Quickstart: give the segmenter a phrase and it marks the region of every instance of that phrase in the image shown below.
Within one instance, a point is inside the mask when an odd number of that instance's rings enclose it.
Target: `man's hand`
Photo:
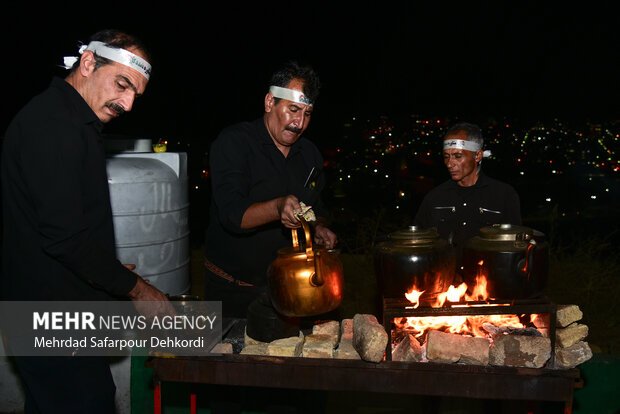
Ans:
[[[156,316],[169,315],[175,315],[176,313],[172,305],[165,294],[138,276],[137,282],[133,289],[129,292],[128,296],[132,300],[137,311],[142,315],[150,319]]]
[[[294,195],[289,195],[284,197],[277,199],[277,208],[281,223],[286,227],[292,229],[302,227],[300,222],[295,215],[295,211],[300,210],[301,208],[299,201]]]
[[[317,224],[315,227],[314,242],[321,245],[325,246],[325,248],[330,249],[334,248],[337,242],[337,235],[328,228],[321,224]]]

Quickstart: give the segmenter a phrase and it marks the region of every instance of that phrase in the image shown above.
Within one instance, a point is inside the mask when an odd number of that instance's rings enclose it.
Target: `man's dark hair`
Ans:
[[[320,83],[319,77],[312,67],[301,65],[294,61],[290,61],[272,75],[269,86],[287,87],[290,81],[294,79],[301,79],[303,82],[303,92],[311,102],[315,103],[319,95]],[[276,105],[279,101],[279,98],[274,98]]]
[[[480,127],[474,124],[465,122],[461,122],[454,125],[449,128],[446,133],[445,137],[463,132],[465,132],[468,141],[479,143],[482,149],[484,143],[484,139]]]
[[[122,49],[137,48],[143,53],[146,60],[151,64],[151,54],[141,40],[134,36],[123,31],[112,29],[107,29],[97,32],[91,36],[86,44],[90,43],[92,41],[99,41],[106,44],[111,47]],[[96,70],[103,66],[112,63],[109,59],[99,56],[95,52],[95,62],[96,60],[95,70]],[[79,65],[79,60],[71,67],[71,71],[75,70]]]

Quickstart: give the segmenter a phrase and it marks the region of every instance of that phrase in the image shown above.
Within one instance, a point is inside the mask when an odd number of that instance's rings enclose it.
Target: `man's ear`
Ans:
[[[270,112],[273,107],[274,103],[274,97],[272,93],[270,92],[268,92],[265,97],[264,105],[265,107],[265,112]]]
[[[477,150],[475,154],[475,162],[478,163],[482,160],[483,156],[483,151],[481,150]]]
[[[80,58],[80,62],[79,71],[82,76],[86,77],[90,75],[94,71],[96,66],[96,62],[95,57],[93,52],[89,50],[85,50],[82,54]]]

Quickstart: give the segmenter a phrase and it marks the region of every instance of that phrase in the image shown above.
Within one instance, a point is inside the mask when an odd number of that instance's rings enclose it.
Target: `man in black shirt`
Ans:
[[[321,200],[321,194],[324,184],[322,156],[314,144],[302,135],[309,124],[319,87],[318,77],[312,69],[292,63],[272,75],[269,91],[264,98],[264,116],[251,122],[244,122],[224,129],[212,145],[210,155],[211,176],[213,189],[209,224],[206,235],[205,263],[206,269],[205,300],[222,301],[224,316],[246,318],[248,305],[266,289],[268,266],[276,258],[278,249],[291,245],[291,230],[301,227],[293,212],[300,209],[300,201],[312,207],[318,219],[313,224],[314,242],[331,249],[337,243],[337,236],[325,225],[327,212]]]
[[[48,89],[31,100],[15,117],[6,132],[2,154],[3,251],[1,286],[0,292],[4,301],[94,301],[131,298],[139,310],[146,301],[159,301],[158,309],[171,309],[166,296],[130,270],[133,265],[123,265],[116,259],[114,233],[101,131],[104,124],[131,109],[135,99],[144,92],[150,73],[147,52],[138,40],[122,32],[104,31],[93,35],[89,44],[80,50],[81,55],[71,67],[71,57],[65,61],[71,71],[66,79],[54,78]],[[65,413],[114,413],[114,385],[106,359],[102,357],[30,357],[16,356],[15,360],[26,385],[25,412]]]
[[[452,179],[439,185],[426,195],[415,217],[414,224],[423,228],[436,227],[441,238],[448,240],[456,249],[458,261],[460,250],[468,239],[477,235],[480,228],[495,224],[521,225],[520,204],[518,195],[510,185],[486,176],[481,170],[481,162],[484,154],[482,149],[484,142],[479,126],[467,123],[460,123],[453,126],[447,131],[443,143],[443,159]]]

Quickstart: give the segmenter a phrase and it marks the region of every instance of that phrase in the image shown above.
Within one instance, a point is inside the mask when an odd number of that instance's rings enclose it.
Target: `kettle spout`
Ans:
[[[323,286],[324,282],[324,276],[323,261],[319,251],[315,256],[315,271],[310,277],[310,284],[315,287]]]

